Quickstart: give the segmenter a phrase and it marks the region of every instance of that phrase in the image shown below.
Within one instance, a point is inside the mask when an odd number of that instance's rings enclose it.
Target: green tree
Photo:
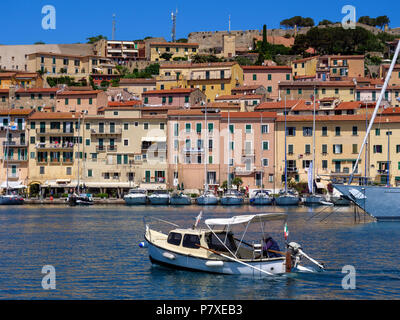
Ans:
[[[389,25],[390,21],[390,19],[385,15],[383,16],[378,16],[375,20],[376,26],[381,27],[379,28],[383,29],[385,25]]]
[[[173,55],[172,53],[164,52],[164,53],[160,55],[160,59],[161,58],[167,61],[171,61],[169,60],[171,59]]]
[[[329,20],[325,19],[321,21],[320,21],[318,25],[330,25],[334,23]]]
[[[91,44],[97,43],[96,42],[105,39],[103,40],[107,40],[107,37],[102,35],[97,35],[99,36],[91,37],[87,38],[88,42],[86,43]]]
[[[243,181],[240,177],[236,177],[232,180],[231,184],[235,186],[236,186],[237,190],[239,190],[240,186],[243,185]]]

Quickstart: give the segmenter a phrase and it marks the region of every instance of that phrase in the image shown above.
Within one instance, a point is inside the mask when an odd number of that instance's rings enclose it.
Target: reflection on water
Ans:
[[[353,208],[325,208],[233,207],[152,207],[98,206],[89,208],[45,207],[34,206],[18,208],[0,208],[0,288],[0,298],[5,299],[232,299],[357,299],[398,298],[400,293],[400,273],[396,264],[400,250],[392,241],[400,237],[400,229],[396,222],[376,223],[361,217],[361,223],[355,222]],[[268,278],[216,275],[174,270],[150,264],[146,250],[138,248],[138,243],[143,240],[143,219],[145,215],[167,220],[186,227],[192,226],[196,216],[203,209],[203,219],[261,212],[288,212],[290,240],[302,244],[304,251],[326,265],[327,271],[310,274],[292,274]],[[57,289],[53,291],[41,290],[42,266],[51,264],[56,268]],[[344,265],[353,265],[357,272],[357,290],[344,290],[340,284],[344,276],[341,272]]]

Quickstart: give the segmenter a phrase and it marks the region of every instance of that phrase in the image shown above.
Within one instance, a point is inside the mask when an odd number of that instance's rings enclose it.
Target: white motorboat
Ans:
[[[217,205],[219,201],[219,199],[214,193],[210,191],[206,191],[196,199],[197,204],[200,205]]]
[[[170,198],[170,204],[173,205],[191,205],[191,199],[188,195],[181,193],[173,193]]]
[[[287,206],[298,205],[300,201],[300,198],[297,193],[296,193],[291,190],[286,190],[288,191],[281,191],[279,195],[275,200],[276,205],[281,206]]]
[[[127,205],[145,205],[147,202],[147,190],[141,189],[131,189],[127,195],[125,195],[124,199]]]
[[[221,201],[220,201],[222,205],[241,205],[244,203],[244,199],[242,194],[236,190],[231,190],[233,189],[229,190],[221,197]]]
[[[193,270],[220,274],[237,275],[268,276],[277,275],[297,271],[313,271],[313,269],[299,265],[303,257],[317,265],[322,270],[324,266],[304,253],[300,245],[294,242],[288,243],[286,253],[263,246],[261,238],[256,241],[249,243],[245,236],[253,233],[248,231],[249,226],[256,223],[261,225],[262,235],[266,235],[265,227],[272,223],[278,222],[283,223],[285,227],[284,231],[286,241],[288,236],[287,227],[287,213],[270,213],[236,216],[228,218],[209,219],[205,221],[206,228],[197,228],[202,212],[192,228],[183,228],[177,225],[157,218],[153,219],[172,225],[173,229],[166,233],[151,228],[149,222],[145,220],[145,241],[138,245],[143,248],[148,248],[149,259],[153,263],[179,269]],[[232,230],[233,226],[245,229],[239,238],[235,238]],[[256,226],[258,231],[260,226]]]
[[[149,196],[148,197],[150,204],[155,205],[168,205],[170,202],[170,195],[168,191],[166,190],[158,190],[156,191],[155,191]]]
[[[25,201],[23,197],[18,195],[8,194],[6,195],[0,195],[0,205],[23,205]]]

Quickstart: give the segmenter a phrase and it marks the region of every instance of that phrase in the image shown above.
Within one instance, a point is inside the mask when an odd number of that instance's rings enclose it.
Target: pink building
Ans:
[[[261,85],[265,87],[267,92],[267,97],[271,99],[278,99],[279,95],[279,90],[278,85],[280,81],[288,81],[292,80],[292,68],[288,66],[242,66],[243,71],[244,75],[244,85],[249,86],[257,85]]]
[[[206,176],[210,188],[217,188],[227,181],[228,173],[228,163],[231,177],[240,177],[243,181],[243,187],[248,186],[250,190],[258,187],[273,188],[274,180],[274,123],[276,114],[268,112],[207,112],[207,125],[205,119],[205,110],[169,110],[168,115],[168,161],[169,165],[168,183],[172,188],[174,179],[178,178],[179,184],[183,183],[185,190],[203,190]],[[228,135],[228,114],[230,125],[230,132]]]
[[[56,108],[56,112],[70,112],[83,113],[91,115],[96,115],[98,108],[102,107],[106,107],[108,104],[108,98],[105,92],[101,90],[84,90],[80,91],[64,91],[57,94]]]
[[[198,89],[194,89],[174,88],[175,89],[163,90],[153,90],[142,93],[143,101],[145,105],[154,106],[162,106],[181,107],[192,105],[199,104],[206,101],[206,96],[203,92]]]

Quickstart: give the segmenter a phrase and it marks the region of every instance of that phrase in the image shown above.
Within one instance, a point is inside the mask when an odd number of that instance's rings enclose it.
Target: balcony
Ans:
[[[56,135],[60,136],[61,135],[73,135],[74,133],[74,129],[70,128],[71,129],[50,129],[46,128],[46,129],[41,128],[37,128],[36,130],[36,134],[41,135]]]
[[[254,174],[257,172],[263,172],[263,168],[258,168],[254,166],[249,169],[244,167],[237,167],[234,169],[235,175],[240,176],[246,176]]]
[[[41,150],[55,150],[53,149],[60,150],[73,150],[75,144],[73,143],[51,144],[42,143],[38,143],[36,146],[36,149]]]
[[[16,158],[12,157],[1,157],[2,160],[4,160],[4,162],[15,163],[24,162],[28,161],[28,157],[26,156],[24,157],[20,157]]]
[[[255,157],[255,150],[253,149],[243,149],[242,152],[242,157],[248,158],[251,157]]]
[[[117,146],[115,145],[109,145],[111,146],[107,146],[107,151],[110,152],[117,152]]]
[[[287,172],[290,173],[298,173],[298,168],[292,167],[287,167]]]
[[[7,176],[8,179],[11,180],[19,180],[19,177],[18,173],[15,173],[9,172]]]
[[[10,140],[6,141],[3,141],[3,147],[27,147],[27,141],[15,140]]]
[[[122,129],[120,128],[115,128],[117,129],[101,130],[91,129],[91,135],[98,136],[115,136],[122,135]]]
[[[184,153],[188,153],[195,154],[204,153],[204,148],[186,148],[186,146],[183,150]],[[165,150],[158,150],[161,151],[167,151]]]
[[[97,145],[96,148],[96,152],[106,152],[106,146],[102,145]]]

